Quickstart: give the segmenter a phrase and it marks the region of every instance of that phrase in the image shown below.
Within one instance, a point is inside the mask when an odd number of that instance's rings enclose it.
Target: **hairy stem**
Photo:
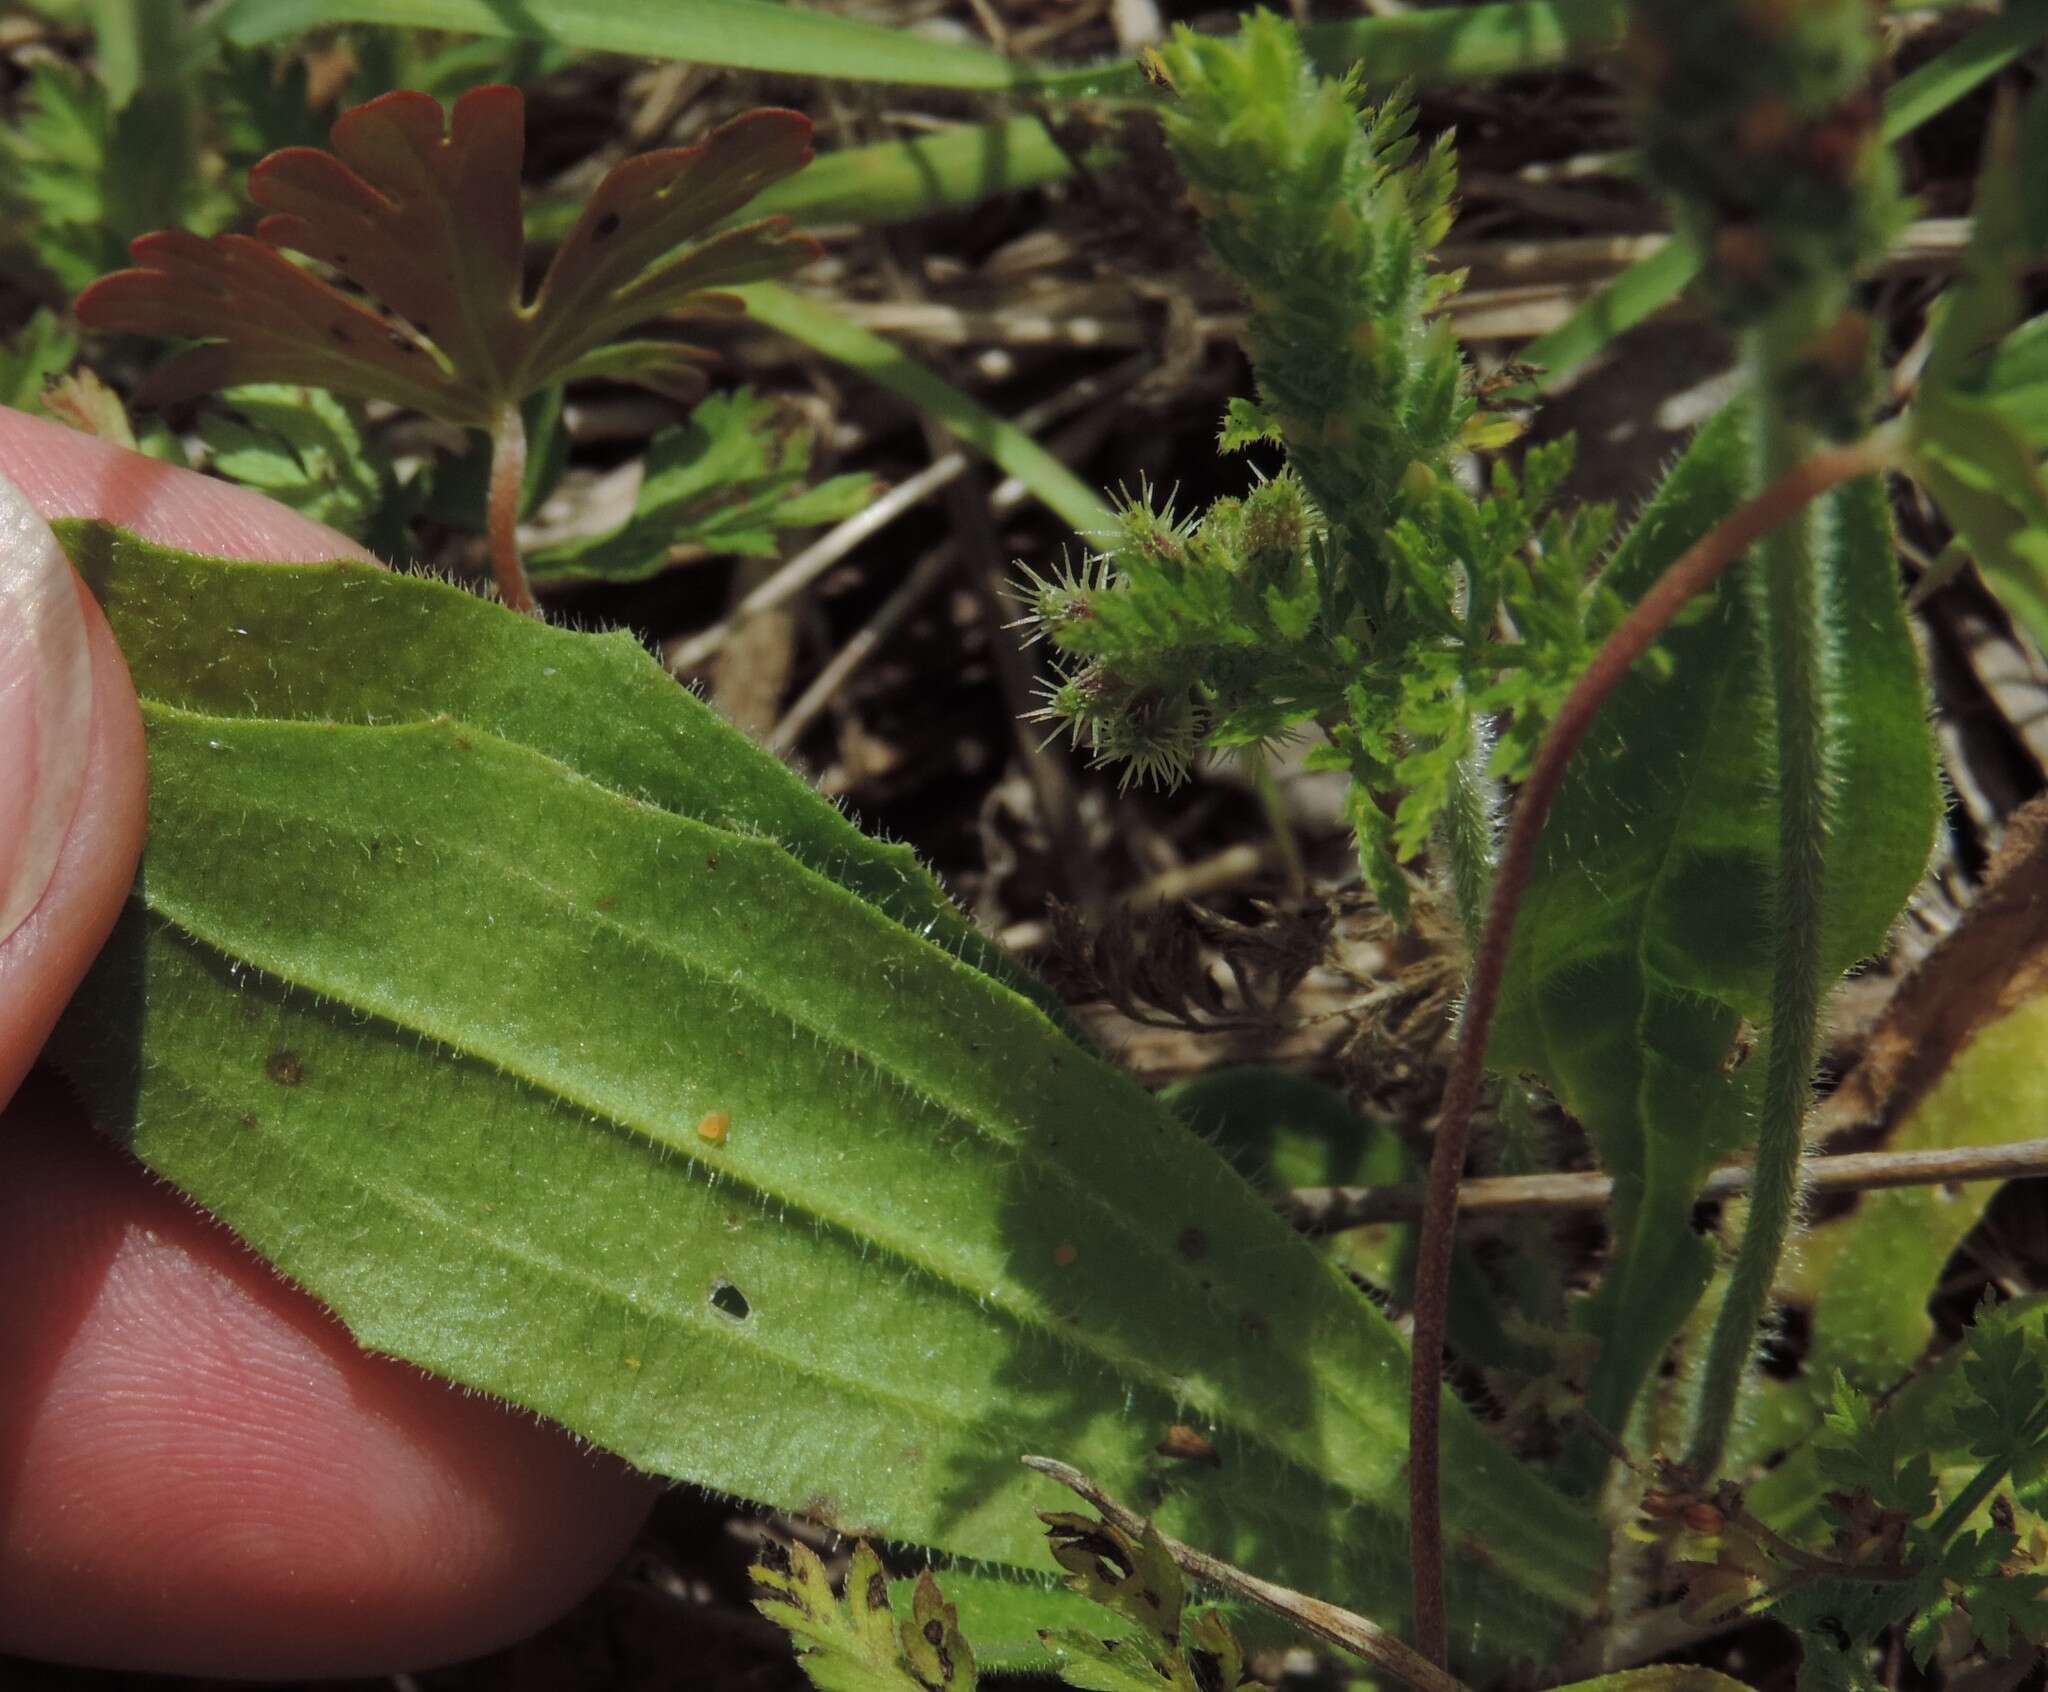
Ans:
[[[527,448],[523,419],[517,404],[507,403],[494,417],[490,431],[491,465],[487,504],[487,527],[490,558],[501,599],[511,609],[537,616],[539,609],[523,564],[516,533],[525,475]]]
[[[1499,785],[1487,769],[1493,749],[1492,737],[1482,724],[1475,729],[1473,745],[1457,765],[1451,797],[1437,828],[1445,850],[1450,886],[1466,947],[1476,948],[1484,921],[1498,843]]]
[[[1831,783],[1828,706],[1831,683],[1817,510],[1809,507],[1770,534],[1761,551],[1759,595],[1774,687],[1779,860],[1768,909],[1774,952],[1763,1102],[1748,1215],[1728,1286],[1709,1342],[1686,1465],[1702,1481],[1717,1473],[1800,1200],[1800,1176],[1825,1000],[1823,895]],[[1787,416],[1778,398],[1790,363],[1814,319],[1794,310],[1790,326],[1775,324],[1758,332],[1754,360],[1761,415],[1761,480],[1768,481],[1804,459],[1815,444],[1811,429]]]
[[[1435,1139],[1425,1195],[1417,1269],[1410,1404],[1410,1530],[1417,1636],[1422,1651],[1441,1664],[1447,1655],[1440,1492],[1439,1416],[1448,1286],[1460,1182],[1472,1115],[1483,1079],[1485,1051],[1520,904],[1535,863],[1541,831],[1569,763],[1607,697],[1692,598],[1713,583],[1755,544],[1824,493],[1845,482],[1888,468],[1896,455],[1895,435],[1883,430],[1851,445],[1827,449],[1788,469],[1691,547],[1657,580],[1603,645],[1568,696],[1545,739],[1522,791],[1505,840],[1474,965]]]

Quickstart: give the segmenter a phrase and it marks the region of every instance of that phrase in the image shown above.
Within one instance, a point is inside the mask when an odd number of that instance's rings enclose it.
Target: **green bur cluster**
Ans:
[[[1391,912],[1407,909],[1401,863],[1441,836],[1462,892],[1483,882],[1490,827],[1484,775],[1519,776],[1572,676],[1615,620],[1619,604],[1592,580],[1613,526],[1608,507],[1552,510],[1572,457],[1568,442],[1532,450],[1519,473],[1497,465],[1484,493],[1467,492],[1453,472],[1460,454],[1509,443],[1520,424],[1490,409],[1441,309],[1462,278],[1433,268],[1433,251],[1451,225],[1454,158],[1448,140],[1421,149],[1405,99],[1365,105],[1356,79],[1317,78],[1286,21],[1259,13],[1230,41],[1179,32],[1152,63],[1173,94],[1162,121],[1215,254],[1245,285],[1257,399],[1232,402],[1219,438],[1226,452],[1267,440],[1285,447],[1285,470],[1187,520],[1141,491],[1080,565],[1026,578],[1029,618],[1064,660],[1041,715],[1131,778],[1173,783],[1198,751],[1258,748],[1314,726],[1328,739],[1309,761],[1353,776],[1350,812],[1367,881]],[[1490,753],[1490,721],[1511,719]]]

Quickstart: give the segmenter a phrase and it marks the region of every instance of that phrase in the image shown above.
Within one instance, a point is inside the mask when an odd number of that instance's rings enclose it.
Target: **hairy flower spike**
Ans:
[[[1602,626],[1608,603],[1591,583],[1608,539],[1607,513],[1545,519],[1570,462],[1567,444],[1533,449],[1523,479],[1500,466],[1487,498],[1468,496],[1453,473],[1458,454],[1508,445],[1519,421],[1487,409],[1441,307],[1461,278],[1432,269],[1432,251],[1451,227],[1454,160],[1447,140],[1421,147],[1406,100],[1364,104],[1356,80],[1316,77],[1287,21],[1257,13],[1228,41],[1180,31],[1152,60],[1175,96],[1162,120],[1216,254],[1241,282],[1251,307],[1247,341],[1260,391],[1230,403],[1218,439],[1224,452],[1277,440],[1288,467],[1189,520],[1145,490],[1124,502],[1091,576],[1026,577],[1030,619],[1067,664],[1040,713],[1133,780],[1176,781],[1200,746],[1223,751],[1271,743],[1313,726],[1325,736],[1310,762],[1352,777],[1351,815],[1365,877],[1395,915],[1405,911],[1407,878],[1399,863],[1427,844],[1493,744],[1498,768],[1525,760]],[[1507,736],[1479,717],[1512,713]],[[1504,619],[1522,638],[1499,642]]]
[[[1679,221],[1709,259],[1708,279],[1724,316],[1735,325],[1757,322],[1789,297],[1858,272],[1881,254],[1906,215],[1894,165],[1881,136],[1874,83],[1884,51],[1869,0],[1804,0],[1799,4],[1760,4],[1755,0],[1635,0],[1628,55],[1648,171],[1672,199]]]

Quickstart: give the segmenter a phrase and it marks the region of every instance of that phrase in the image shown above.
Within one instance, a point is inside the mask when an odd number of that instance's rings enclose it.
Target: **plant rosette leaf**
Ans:
[[[449,114],[427,94],[397,91],[346,111],[332,127],[333,151],[298,146],[270,154],[250,171],[249,197],[269,211],[253,235],[158,231],[132,243],[136,267],[97,280],[77,300],[78,319],[92,329],[198,340],[150,375],[141,397],[157,403],[247,383],[289,382],[398,403],[451,423],[490,428],[505,407],[546,385],[594,372],[689,396],[702,391],[701,353],[676,342],[641,342],[630,365],[606,354],[605,344],[651,318],[738,312],[738,302],[713,290],[784,273],[816,250],[777,217],[709,231],[809,161],[811,123],[797,112],[763,109],[738,116],[692,147],[646,153],[618,164],[590,197],[530,300],[525,297],[520,182],[525,120],[520,90],[496,84],[462,94]],[[320,261],[363,291],[360,299],[283,256],[287,249]]]
[[[1018,1464],[1024,1451],[1057,1451],[1147,1503],[1164,1528],[1298,1589],[1344,1591],[1396,1617],[1405,1604],[1406,1351],[1387,1318],[1164,1106],[1082,1047],[1006,980],[906,853],[869,844],[785,769],[697,704],[627,639],[551,630],[444,585],[355,566],[245,566],[188,558],[76,525],[66,533],[128,654],[150,731],[152,831],[135,901],[58,1043],[103,1124],[338,1312],[363,1343],[544,1413],[651,1470],[991,1565],[1043,1569],[1033,1514],[1050,1484]],[[1461,1656],[1544,1660],[1603,1588],[1604,1532],[1450,1404],[1446,1440]],[[1179,1424],[1199,1427],[1220,1463],[1161,1453]]]
[[[1776,798],[1758,748],[1770,743],[1770,678],[1745,584],[1732,579],[1662,642],[1670,661],[1658,674],[1645,665],[1619,687],[1576,757],[1553,811],[1517,927],[1488,1060],[1499,1072],[1539,1074],[1587,1128],[1616,1183],[1616,1256],[1585,1317],[1604,1342],[1589,1405],[1601,1424],[1621,1434],[1637,1392],[1707,1284],[1713,1256],[1689,1220],[1707,1166],[1738,1148],[1753,1129],[1750,1095],[1762,1062],[1743,1061],[1745,1024],[1762,1025],[1768,1010],[1771,951],[1767,899],[1776,860]],[[1826,963],[1835,973],[1877,950],[1927,862],[1941,808],[1922,676],[1900,600],[1885,496],[1874,484],[1854,484],[1827,501],[1824,541],[1840,685],[1835,703],[1840,752],[1826,866]],[[1628,602],[1745,495],[1753,429],[1743,408],[1730,408],[1703,430],[1649,505],[1604,578]]]

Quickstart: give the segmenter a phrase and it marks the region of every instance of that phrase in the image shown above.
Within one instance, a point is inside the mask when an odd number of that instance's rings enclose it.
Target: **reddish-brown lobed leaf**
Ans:
[[[811,157],[809,120],[792,111],[762,110],[740,115],[695,146],[646,154],[619,164],[597,190],[530,301],[525,298],[520,186],[524,100],[516,88],[492,85],[463,94],[449,115],[428,95],[396,91],[345,112],[332,128],[332,150],[297,147],[271,154],[251,171],[250,197],[269,211],[253,236],[157,232],[133,243],[137,267],[98,280],[78,299],[77,316],[91,328],[200,340],[154,372],[139,397],[158,403],[248,381],[315,384],[360,398],[385,398],[447,421],[481,427],[536,388],[579,375],[608,375],[684,395],[701,389],[703,352],[678,342],[640,341],[628,349],[605,345],[650,318],[731,313],[738,303],[713,289],[786,272],[815,250],[777,217],[710,232]],[[281,255],[285,248],[319,260],[362,291],[362,299]]]

